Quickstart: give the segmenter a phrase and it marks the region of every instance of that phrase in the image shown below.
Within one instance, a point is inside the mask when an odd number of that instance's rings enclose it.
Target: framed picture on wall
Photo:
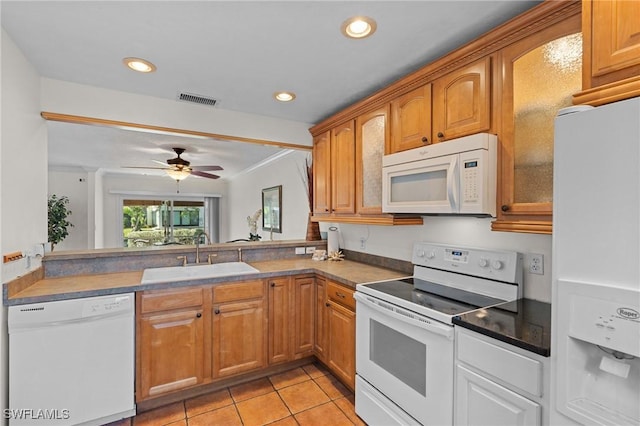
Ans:
[[[282,185],[271,187],[262,190],[262,227],[264,231],[279,233],[282,233]]]

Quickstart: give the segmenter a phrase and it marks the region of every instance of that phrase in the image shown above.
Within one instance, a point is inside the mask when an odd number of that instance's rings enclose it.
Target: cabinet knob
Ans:
[[[202,313],[198,312],[196,315],[197,318],[201,318],[202,317]]]
[[[275,285],[275,282],[271,282],[270,285],[271,287],[275,287],[276,283]]]
[[[217,307],[214,311],[214,313],[217,314],[215,315],[220,314],[220,309],[218,308]]]
[[[438,132],[437,136],[439,139],[443,139],[444,138],[444,134],[442,132]]]
[[[425,144],[429,144],[430,143],[427,137],[422,137],[421,141]]]
[[[502,211],[505,212],[509,211],[510,208],[509,205],[502,205],[501,208]]]
[[[330,307],[330,303],[328,302],[325,303],[326,307]]]

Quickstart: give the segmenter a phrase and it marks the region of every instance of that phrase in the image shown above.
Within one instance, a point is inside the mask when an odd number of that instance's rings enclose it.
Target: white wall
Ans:
[[[304,170],[305,160],[311,154],[307,151],[290,151],[276,160],[254,170],[237,176],[230,181],[228,190],[229,228],[230,239],[249,238],[249,229],[246,218],[262,208],[262,189],[282,185],[282,233],[273,233],[273,240],[283,240],[304,239],[306,235],[306,230],[309,208],[307,196],[300,173]],[[271,237],[270,232],[261,230],[262,216],[258,223],[258,234],[262,236],[262,241],[268,241]]]
[[[168,195],[208,194],[212,196],[217,195],[221,196],[220,227],[221,241],[226,240],[228,236],[226,232],[228,228],[227,197],[227,183],[223,180],[218,180],[190,177],[180,183],[180,193],[178,194],[176,182],[167,176],[136,176],[125,174],[106,174],[102,177],[103,203],[104,247],[108,248],[117,247],[122,247],[122,230],[120,226],[122,214],[121,203],[122,198],[134,198],[112,193],[112,191],[125,191]]]
[[[89,198],[93,203],[93,195],[94,191],[93,182],[89,182],[89,173],[82,170],[49,170],[48,177],[48,192],[49,196],[54,194],[60,197],[66,195],[69,199],[68,209],[73,213],[67,218],[74,226],[68,228],[69,234],[63,241],[55,246],[54,251],[71,250],[85,250],[90,248],[94,248],[93,244],[90,245],[90,234],[93,242],[93,229],[95,220],[92,207],[90,215],[89,208]]]
[[[524,292],[525,297],[547,302],[551,302],[551,235],[545,235],[490,231],[491,219],[462,217],[425,217],[423,225],[405,226],[382,226],[321,223],[321,230],[325,231],[330,224],[340,229],[340,247],[353,251],[364,252],[397,259],[411,261],[413,242],[423,241],[519,251],[525,254]],[[528,274],[526,267],[530,253],[544,254],[544,276]],[[365,249],[361,249],[360,238],[365,238]]]
[[[46,123],[40,116],[40,78],[33,66],[29,63],[3,29],[1,39],[1,119],[0,166],[0,204],[2,208],[0,219],[0,248],[2,253],[17,251],[24,251],[47,241],[47,154]],[[7,342],[8,338],[6,322],[7,309],[3,306],[0,322],[0,408],[5,409],[8,404],[8,363]],[[2,284],[16,277],[40,266],[40,261],[39,259],[22,260],[4,264],[0,270]]]

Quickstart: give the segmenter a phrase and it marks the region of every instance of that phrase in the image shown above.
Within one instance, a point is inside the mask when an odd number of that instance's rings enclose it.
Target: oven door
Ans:
[[[425,317],[360,292],[356,292],[356,374],[365,380],[387,398],[424,425],[452,425],[453,407],[453,395],[454,351],[453,327]],[[365,421],[370,422],[366,412],[362,413],[356,403],[356,411]]]
[[[425,159],[383,167],[382,174],[382,208],[383,212],[400,213],[450,214],[459,212],[459,196],[460,176],[458,164],[460,155],[456,154],[435,158]]]

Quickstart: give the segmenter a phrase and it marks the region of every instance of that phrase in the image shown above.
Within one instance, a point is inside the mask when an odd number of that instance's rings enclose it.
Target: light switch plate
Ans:
[[[309,254],[313,254],[315,252],[316,248],[317,247],[306,247],[306,253]]]
[[[296,247],[295,250],[295,254],[306,254],[305,247]]]

